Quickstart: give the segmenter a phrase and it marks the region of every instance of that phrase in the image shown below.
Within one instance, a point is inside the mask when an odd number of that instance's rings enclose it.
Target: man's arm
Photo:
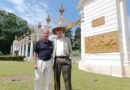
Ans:
[[[38,68],[37,63],[37,58],[38,54],[37,56],[38,50],[38,43],[39,42],[35,43],[34,48],[34,56],[33,54],[34,58],[34,68],[37,69]]]
[[[70,39],[68,37],[68,42],[70,55],[70,59],[72,56],[72,47]]]
[[[54,64],[55,52],[55,39],[52,40],[53,50],[52,56],[53,64]]]
[[[34,50],[34,69],[37,69],[38,68],[37,63],[37,54]]]

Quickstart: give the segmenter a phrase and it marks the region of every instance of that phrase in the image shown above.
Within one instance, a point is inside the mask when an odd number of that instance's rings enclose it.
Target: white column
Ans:
[[[128,20],[127,22],[128,18],[127,20],[126,9],[126,0],[120,0],[120,13],[121,21],[121,25],[120,23],[122,32],[121,35],[122,33],[121,37],[122,35],[122,41],[123,43],[122,48],[123,46],[122,50],[123,54],[123,58],[125,61],[129,61],[129,54],[128,56],[129,49],[129,45],[128,32]]]
[[[12,46],[12,55],[15,55],[15,52],[14,54],[15,50],[15,41],[14,39]]]
[[[20,56],[22,56],[22,43],[20,46]]]
[[[28,56],[28,42],[26,42],[26,48],[25,55],[27,59]]]
[[[12,53],[14,56],[14,51],[15,45],[13,44],[12,50],[13,48]]]
[[[13,55],[13,46],[11,44],[10,55]]]
[[[36,35],[36,40],[39,40],[39,30],[37,30]]]
[[[22,49],[23,47],[22,40],[20,45],[21,47],[20,52],[20,56],[22,56]]]
[[[33,57],[33,39],[31,37],[31,41],[30,50],[30,56],[29,54],[30,61]]]
[[[22,47],[22,56],[24,56],[25,48],[24,42],[23,40]]]
[[[21,56],[21,51],[22,47],[20,42],[20,44],[19,47],[20,45],[19,50],[19,56]]]
[[[19,44],[18,52],[18,56],[20,56],[20,48],[21,44],[20,46],[20,40],[18,44]]]
[[[130,76],[130,70],[129,72],[130,66],[129,62],[130,63],[129,59],[130,61],[130,52],[129,54],[130,51],[129,44],[130,46],[129,39],[128,24],[127,14],[126,9],[126,0],[118,0],[119,6],[119,11],[120,15],[119,13],[120,24],[119,22],[120,30],[120,42],[121,42],[120,46],[121,54],[121,58],[122,72],[122,76],[127,77],[125,76]]]

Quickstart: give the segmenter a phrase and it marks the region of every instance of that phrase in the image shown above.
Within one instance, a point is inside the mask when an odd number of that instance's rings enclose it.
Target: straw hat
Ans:
[[[57,26],[52,29],[53,34],[56,34],[56,30],[60,30],[58,29],[62,30],[61,29],[64,31],[65,30],[65,26],[61,25]]]

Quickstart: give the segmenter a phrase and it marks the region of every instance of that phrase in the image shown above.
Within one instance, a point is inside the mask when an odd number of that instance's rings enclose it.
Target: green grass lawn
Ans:
[[[34,71],[32,62],[24,61],[26,62],[9,61],[0,61],[0,90],[33,90],[34,84],[33,85],[34,75]],[[102,75],[89,73],[88,72],[80,71],[78,68],[78,64],[74,63],[72,66],[72,84],[73,90],[130,90],[130,78],[119,78]],[[54,90],[53,73],[52,74],[52,79],[51,86],[51,90]],[[62,79],[61,85],[62,89],[60,90],[65,90],[63,81]],[[21,80],[23,81],[20,81]]]

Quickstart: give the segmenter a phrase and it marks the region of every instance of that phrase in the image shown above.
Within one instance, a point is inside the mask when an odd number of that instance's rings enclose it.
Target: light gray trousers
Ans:
[[[50,84],[51,78],[52,64],[52,60],[45,61],[39,60],[37,60],[38,68],[39,69],[35,69],[35,75],[34,86],[34,90],[50,90]],[[43,87],[42,88],[43,83],[42,85],[43,82],[44,80],[44,89],[42,89]]]

